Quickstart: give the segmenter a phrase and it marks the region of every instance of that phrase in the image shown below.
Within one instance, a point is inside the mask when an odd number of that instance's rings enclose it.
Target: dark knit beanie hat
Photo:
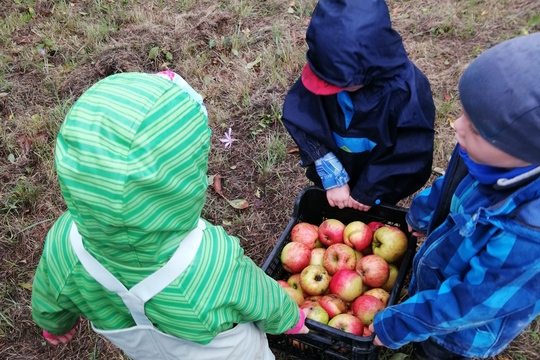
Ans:
[[[513,156],[536,165],[540,165],[540,32],[505,41],[484,52],[470,64],[463,74],[459,82],[459,92],[463,109],[482,137],[499,149]]]

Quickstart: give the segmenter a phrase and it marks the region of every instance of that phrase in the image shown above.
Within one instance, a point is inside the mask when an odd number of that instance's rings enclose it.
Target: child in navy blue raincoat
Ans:
[[[431,171],[434,134],[435,109],[428,79],[408,58],[399,34],[392,29],[387,6],[384,0],[341,1],[331,0],[319,0],[306,33],[308,47],[306,64],[299,79],[288,92],[283,107],[283,122],[299,148],[302,166],[307,167],[306,175],[309,179],[325,188],[330,205],[367,210],[373,205],[381,203],[393,204],[419,190],[429,178]]]

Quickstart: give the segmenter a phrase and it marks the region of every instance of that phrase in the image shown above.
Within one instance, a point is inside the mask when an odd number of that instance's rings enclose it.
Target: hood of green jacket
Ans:
[[[151,267],[166,262],[181,241],[197,224],[205,200],[207,184],[206,174],[210,135],[207,117],[200,104],[179,86],[168,80],[151,74],[135,73],[122,73],[105,78],[86,91],[71,108],[60,130],[56,143],[55,164],[62,192],[73,220],[83,238],[85,247],[99,259],[132,267]]]

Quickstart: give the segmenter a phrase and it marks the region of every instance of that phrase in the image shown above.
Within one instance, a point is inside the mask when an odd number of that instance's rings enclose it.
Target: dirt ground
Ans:
[[[238,237],[247,254],[260,266],[264,263],[290,218],[296,196],[309,183],[305,178],[295,146],[280,121],[281,107],[286,92],[299,75],[305,60],[305,32],[315,0],[255,0],[251,1],[167,0],[160,1],[96,0],[67,1],[0,0],[0,232],[0,359],[123,359],[123,355],[106,341],[93,333],[84,321],[71,344],[55,347],[47,345],[31,318],[30,307],[31,284],[47,231],[66,208],[59,189],[52,161],[56,134],[69,107],[90,85],[111,74],[130,71],[153,72],[168,68],[182,75],[205,99],[213,132],[208,175],[221,175],[223,196],[210,187],[202,216]],[[535,0],[387,0],[393,24],[401,34],[410,57],[430,80],[437,111],[436,144],[432,180],[443,172],[454,144],[451,123],[460,113],[457,84],[460,74],[470,61],[486,49],[508,38],[540,30],[540,3]],[[497,360],[535,360],[540,358],[539,325],[535,321]],[[230,127],[235,141],[229,150],[219,140]],[[245,200],[250,205],[244,209],[236,209],[226,200]],[[411,199],[406,199],[399,204],[407,207]]]

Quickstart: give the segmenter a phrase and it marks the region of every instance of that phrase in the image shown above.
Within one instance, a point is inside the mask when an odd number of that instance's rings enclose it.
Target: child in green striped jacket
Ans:
[[[34,281],[32,296],[32,316],[47,340],[54,345],[70,341],[81,316],[89,319],[94,330],[107,338],[134,359],[273,359],[265,334],[306,333],[305,315],[279,285],[245,256],[237,238],[227,235],[223,228],[215,226],[200,218],[205,199],[207,186],[206,174],[211,132],[202,99],[179,75],[170,72],[156,74],[128,73],[114,75],[100,81],[85,92],[70,110],[60,130],[56,144],[55,163],[62,193],[68,208],[49,231]]]

